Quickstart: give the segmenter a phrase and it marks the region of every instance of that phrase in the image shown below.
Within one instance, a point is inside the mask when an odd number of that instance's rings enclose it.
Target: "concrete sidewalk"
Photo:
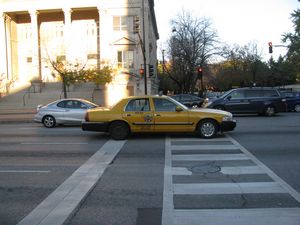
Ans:
[[[36,109],[1,109],[0,112],[0,123],[26,123],[33,122],[33,119],[36,112]]]

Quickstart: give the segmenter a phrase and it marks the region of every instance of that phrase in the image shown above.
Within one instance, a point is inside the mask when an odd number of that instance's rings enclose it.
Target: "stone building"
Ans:
[[[100,68],[107,65],[113,68],[115,72],[113,82],[103,87],[108,95],[117,93],[115,100],[125,95],[141,95],[145,93],[157,93],[156,58],[158,34],[154,9],[154,0],[43,0],[0,0],[0,81],[3,89],[14,83],[26,83],[33,79],[38,79],[44,82],[54,82],[57,78],[52,77],[53,69],[48,61],[57,59],[84,64],[89,68]],[[145,80],[138,72],[145,66],[148,75]],[[153,65],[154,75],[149,77],[149,65]]]

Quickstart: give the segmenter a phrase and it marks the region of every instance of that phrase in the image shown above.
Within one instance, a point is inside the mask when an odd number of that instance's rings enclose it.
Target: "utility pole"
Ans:
[[[143,35],[143,44],[142,46],[144,66],[144,85],[145,95],[147,95],[147,68],[146,57],[145,40],[145,7],[144,0],[142,0],[142,15],[143,31],[142,29]]]
[[[165,74],[165,60],[164,56],[165,50],[162,50],[162,60],[163,70],[163,74]]]

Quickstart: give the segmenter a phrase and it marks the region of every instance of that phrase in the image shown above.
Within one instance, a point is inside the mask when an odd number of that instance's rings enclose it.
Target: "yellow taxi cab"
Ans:
[[[87,110],[85,117],[85,121],[82,124],[82,130],[87,131],[91,131],[108,132],[113,139],[120,140],[126,139],[131,133],[144,132],[185,132],[196,133],[203,138],[213,138],[218,132],[231,131],[236,127],[236,122],[231,113],[225,111],[205,108],[193,108],[191,109],[171,98],[167,96],[158,96],[133,96],[122,99],[114,106],[110,108],[99,107],[97,108]]]

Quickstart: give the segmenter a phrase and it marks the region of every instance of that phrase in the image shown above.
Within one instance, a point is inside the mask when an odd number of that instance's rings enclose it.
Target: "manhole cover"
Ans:
[[[198,164],[196,165],[195,165],[189,168],[189,171],[194,172],[192,173],[202,174],[202,175],[210,173],[216,173],[220,171],[221,170],[220,166],[219,166],[212,164]]]

